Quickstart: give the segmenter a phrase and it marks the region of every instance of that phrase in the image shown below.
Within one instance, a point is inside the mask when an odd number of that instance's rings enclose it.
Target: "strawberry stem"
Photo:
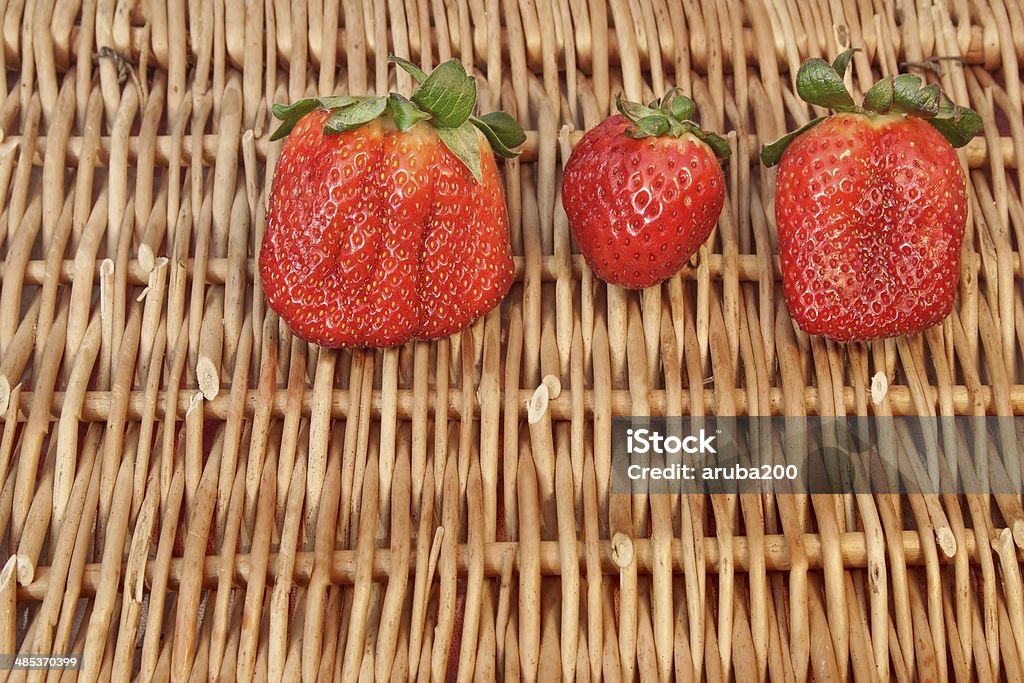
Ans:
[[[801,65],[796,78],[796,93],[807,103],[835,111],[868,115],[901,114],[925,119],[942,134],[953,147],[960,147],[966,144],[981,130],[983,123],[979,115],[969,108],[958,106],[934,84],[925,85],[919,76],[907,74],[891,75],[877,82],[866,92],[861,106],[856,105],[843,80],[856,49],[850,48],[839,54],[831,65],[820,58],[809,59]],[[824,119],[820,117],[762,147],[761,160],[768,167],[778,163],[787,146],[798,136]]]
[[[696,114],[696,106],[692,99],[682,94],[678,88],[672,88],[661,99],[653,101],[648,105],[623,100],[620,94],[616,100],[616,109],[633,124],[625,131],[626,135],[635,139],[666,136],[679,137],[689,133],[707,144],[719,158],[727,158],[731,153],[731,149],[727,141],[722,137],[701,127],[693,118]]]
[[[272,142],[288,135],[301,118],[317,109],[329,111],[330,115],[323,131],[326,136],[353,130],[384,115],[390,116],[399,130],[405,132],[420,121],[425,121],[435,129],[443,143],[462,161],[478,181],[482,180],[480,152],[476,128],[482,133],[495,153],[506,158],[513,158],[519,154],[513,150],[525,141],[525,133],[513,117],[503,112],[494,112],[477,117],[473,115],[477,99],[476,79],[467,73],[462,63],[455,59],[444,62],[428,74],[410,61],[390,55],[388,59],[410,74],[419,85],[410,99],[393,92],[381,97],[369,96],[348,96],[305,98],[288,105],[273,105],[272,112],[282,123],[270,137]]]

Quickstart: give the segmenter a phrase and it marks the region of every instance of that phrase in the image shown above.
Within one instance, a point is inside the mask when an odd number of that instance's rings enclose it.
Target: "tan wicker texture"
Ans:
[[[1,0],[4,80],[0,85],[0,536],[0,651],[82,653],[81,680],[558,680],[837,680],[1020,680],[1024,673],[1023,510],[1018,496],[610,496],[610,417],[625,414],[1024,414],[1023,129],[1019,63],[1024,56],[1024,8],[1018,0],[736,0],[380,0],[209,0]],[[503,165],[517,281],[503,307],[451,340],[381,352],[321,350],[294,339],[267,307],[254,271],[278,143],[269,143],[270,105],[310,94],[410,91],[410,78],[386,67],[388,51],[430,67],[454,55],[477,73],[482,108],[512,111],[530,132],[521,159]],[[795,331],[780,293],[772,211],[775,173],[756,164],[758,146],[815,114],[792,94],[795,69],[808,56],[830,57],[852,44],[855,92],[910,61],[986,119],[985,133],[962,151],[972,199],[959,298],[950,320],[923,336],[848,348]],[[730,133],[727,205],[714,235],[681,275],[641,296],[601,285],[574,251],[558,194],[561,166],[581,132],[608,114],[616,93],[646,101],[672,84],[693,95],[709,129]]]

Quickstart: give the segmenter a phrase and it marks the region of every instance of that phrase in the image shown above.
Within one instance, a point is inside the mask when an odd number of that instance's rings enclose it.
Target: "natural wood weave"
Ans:
[[[609,496],[610,417],[623,414],[1024,414],[1024,304],[1020,253],[1024,240],[1024,128],[1019,64],[1024,55],[1024,7],[1018,0],[854,1],[577,0],[309,1],[1,0],[4,79],[0,79],[0,530],[0,651],[83,653],[83,680],[371,680],[737,679],[1020,680],[1024,673],[1024,511],[1018,496]],[[388,51],[430,66],[455,55],[477,74],[482,108],[513,111],[530,132],[522,158],[503,165],[518,279],[503,307],[451,340],[381,352],[319,350],[293,338],[267,307],[253,271],[278,144],[269,142],[269,104],[311,94],[410,91],[410,78],[385,65]],[[795,331],[778,287],[772,202],[775,172],[757,166],[757,147],[814,115],[792,93],[795,68],[807,56],[832,56],[848,45],[865,48],[853,60],[852,87],[859,92],[903,63],[938,65],[943,89],[986,119],[985,134],[962,151],[972,196],[958,305],[946,324],[920,337],[843,347]],[[608,114],[616,93],[647,101],[673,84],[694,96],[708,128],[730,133],[727,204],[714,235],[681,276],[640,296],[597,283],[574,250],[558,195],[561,166],[580,133]]]

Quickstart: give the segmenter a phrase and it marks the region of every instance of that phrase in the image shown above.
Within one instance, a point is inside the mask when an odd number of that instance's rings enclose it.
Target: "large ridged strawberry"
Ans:
[[[594,273],[606,282],[636,289],[654,286],[676,273],[710,235],[724,206],[725,183],[719,157],[727,157],[731,150],[723,138],[703,130],[692,119],[695,112],[694,102],[674,90],[647,106],[620,100],[617,104],[621,115],[613,115],[587,132],[575,147],[565,166],[562,184],[562,200],[576,244]]]
[[[775,209],[784,294],[792,317],[804,331],[840,341],[867,340],[916,333],[941,322],[951,312],[960,274],[960,253],[967,213],[965,178],[953,146],[966,144],[981,127],[980,117],[971,110],[953,104],[935,85],[923,86],[921,78],[905,74],[880,80],[866,93],[861,107],[855,105],[842,80],[853,51],[846,51],[831,65],[821,59],[808,60],[797,73],[797,91],[804,100],[840,113],[817,119],[762,149],[762,159],[768,166],[778,163]]]
[[[273,111],[283,122],[273,139],[287,135],[274,176],[259,267],[268,302],[298,337],[325,346],[391,347],[415,339],[433,339],[454,334],[497,306],[508,292],[514,275],[507,214],[494,152],[509,157],[526,136],[512,118],[500,111],[475,117],[476,85],[457,60],[444,63],[428,76],[410,63],[395,59],[419,81],[419,88],[410,100],[392,92],[388,97],[329,97],[304,99]]]

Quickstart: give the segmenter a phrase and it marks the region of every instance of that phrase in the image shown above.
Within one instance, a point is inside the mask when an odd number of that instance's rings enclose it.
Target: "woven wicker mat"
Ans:
[[[0,111],[0,414],[4,415],[0,445],[0,653],[80,653],[82,672],[50,672],[47,680],[359,679],[669,679],[1019,680],[1024,674],[1024,603],[1020,563],[1024,521],[1020,498],[1012,495],[623,497],[609,495],[610,417],[625,414],[1024,414],[1022,273],[1024,132],[1019,64],[1024,52],[1024,9],[1017,0],[886,1],[514,0],[265,1],[3,0]],[[430,66],[455,55],[477,74],[482,108],[513,111],[530,132],[520,159],[503,164],[518,279],[503,307],[452,339],[382,352],[320,350],[295,339],[268,309],[253,270],[279,143],[269,143],[270,105],[313,93],[409,91],[409,78],[386,67],[388,51]],[[923,336],[865,345],[830,345],[795,330],[781,297],[774,248],[773,173],[755,163],[759,145],[815,115],[791,92],[795,69],[807,56],[830,56],[852,44],[854,90],[902,68],[917,68],[986,119],[985,133],[962,150],[972,197],[958,304],[947,323]],[[673,84],[693,95],[709,128],[729,132],[728,200],[715,234],[679,277],[640,296],[601,285],[574,252],[558,195],[561,165],[580,133],[608,114],[616,93],[645,102]]]

